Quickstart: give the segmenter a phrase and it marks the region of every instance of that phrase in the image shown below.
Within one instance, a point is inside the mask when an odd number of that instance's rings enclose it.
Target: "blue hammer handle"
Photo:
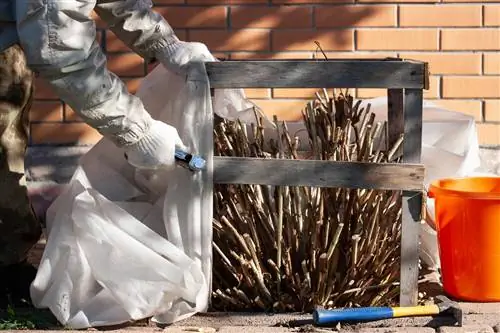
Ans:
[[[206,161],[200,156],[198,155],[194,155],[180,149],[176,148],[175,153],[175,158],[178,163],[183,166],[194,172],[196,171],[200,171],[204,169],[206,165]]]
[[[316,309],[313,313],[313,320],[316,325],[324,325],[335,324],[340,322],[359,321],[366,321],[388,319],[394,317],[393,309],[390,307],[368,307],[366,308],[336,309],[334,310],[324,310]]]

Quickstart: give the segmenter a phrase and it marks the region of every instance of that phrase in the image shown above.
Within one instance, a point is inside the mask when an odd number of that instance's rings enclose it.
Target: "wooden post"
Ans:
[[[403,191],[402,222],[401,256],[400,295],[400,306],[407,306],[417,305],[418,297],[419,253],[419,239],[420,225],[422,217],[423,193],[423,188],[419,191]],[[403,154],[402,163],[420,163],[421,159],[422,137],[423,99],[423,93],[422,89],[405,89],[404,98],[404,131]]]

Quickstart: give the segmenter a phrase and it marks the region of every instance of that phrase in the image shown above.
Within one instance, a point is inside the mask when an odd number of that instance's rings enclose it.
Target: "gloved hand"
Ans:
[[[210,52],[205,44],[197,42],[189,42],[181,41],[176,38],[163,49],[157,52],[156,56],[159,62],[168,69],[175,73],[183,75],[187,73],[190,65],[194,63],[218,61]]]
[[[177,130],[173,127],[163,122],[154,119],[153,122],[145,136],[136,143],[126,148],[125,152],[128,162],[133,166],[140,169],[171,169],[175,167],[175,151],[176,147],[182,149],[187,150],[178,134]]]

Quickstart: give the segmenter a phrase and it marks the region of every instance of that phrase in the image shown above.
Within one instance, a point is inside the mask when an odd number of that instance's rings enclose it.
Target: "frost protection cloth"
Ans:
[[[187,80],[170,72],[159,64],[143,81],[137,94],[153,117],[175,126],[185,145],[207,159],[207,171],[194,173],[180,167],[171,171],[139,172],[127,163],[122,150],[116,148],[110,141],[103,139],[85,155],[68,185],[47,211],[47,244],[36,277],[31,286],[31,298],[36,307],[49,308],[62,324],[75,329],[117,324],[149,317],[160,323],[171,323],[207,309],[210,294],[212,263],[212,206],[213,111],[223,117],[254,120],[254,115],[250,117],[251,103],[245,100],[242,91],[218,91],[213,104],[219,108],[213,110],[208,79],[203,65],[191,72]]]

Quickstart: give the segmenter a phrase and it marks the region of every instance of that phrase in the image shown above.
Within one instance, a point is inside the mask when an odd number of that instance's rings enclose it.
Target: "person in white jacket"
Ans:
[[[93,10],[108,24],[110,29],[128,46],[147,61],[157,60],[168,69],[185,76],[191,64],[215,59],[203,43],[181,41],[164,18],[153,10],[150,0],[0,0],[0,214],[0,266],[12,265],[25,260],[27,253],[38,240],[41,234],[41,227],[30,205],[24,177],[24,157],[29,135],[29,116],[34,90],[34,75],[38,75],[50,84],[61,100],[71,107],[87,123],[125,152],[130,164],[138,168],[171,168],[175,162],[174,151],[176,146],[183,147],[183,143],[174,127],[152,118],[139,99],[130,93],[123,82],[114,74],[107,69],[106,57],[96,39],[96,27],[91,17]]]

